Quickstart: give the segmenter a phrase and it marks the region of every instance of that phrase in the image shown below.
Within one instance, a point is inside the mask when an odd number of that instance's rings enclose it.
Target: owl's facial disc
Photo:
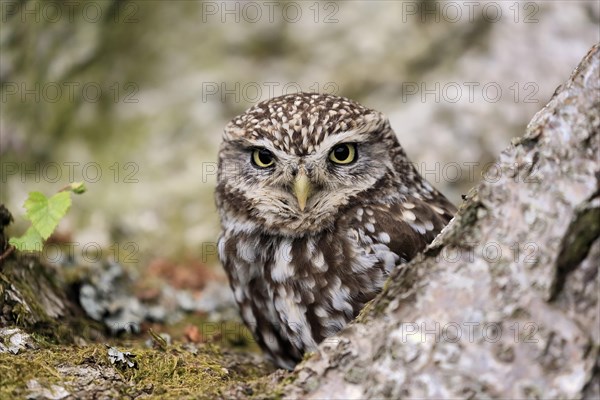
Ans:
[[[386,118],[378,112],[366,108],[350,100],[334,96],[303,93],[285,96],[260,103],[232,120],[226,127],[220,152],[217,197],[223,219],[229,218],[247,231],[251,228],[270,233],[297,236],[321,232],[334,226],[344,209],[362,195],[370,198],[367,192],[377,189],[379,196],[388,189],[395,176],[394,155],[399,146]]]

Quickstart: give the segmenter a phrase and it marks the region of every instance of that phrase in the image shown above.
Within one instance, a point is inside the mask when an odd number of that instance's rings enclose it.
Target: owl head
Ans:
[[[337,215],[351,207],[360,199],[361,204],[401,193],[397,185],[398,166],[407,160],[387,119],[382,114],[346,98],[326,94],[296,93],[262,101],[234,119],[226,126],[219,154],[217,202],[223,224],[230,226],[232,222],[240,231],[261,230],[269,233],[296,236],[320,232],[333,226]]]

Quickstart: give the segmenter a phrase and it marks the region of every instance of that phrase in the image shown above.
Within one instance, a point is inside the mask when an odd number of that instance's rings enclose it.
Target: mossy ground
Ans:
[[[248,330],[239,321],[208,322],[205,315],[188,314],[175,325],[143,324],[139,335],[111,336],[101,324],[87,318],[71,299],[68,287],[57,275],[31,257],[10,257],[0,265],[0,307],[3,326],[17,327],[31,336],[31,345],[16,354],[0,353],[0,399],[23,398],[32,395],[31,384],[36,381],[41,387],[51,389],[55,384],[72,394],[70,398],[156,398],[164,399],[233,397],[240,398],[256,397],[267,398],[279,397],[271,375],[273,367],[262,360],[257,346]],[[112,346],[121,351],[128,351],[136,355],[137,368],[121,368],[110,363],[107,346]],[[168,333],[172,339],[172,344],[153,339],[151,332],[157,334]],[[196,338],[189,338],[189,328],[197,328]],[[56,315],[48,315],[48,310]]]
[[[95,343],[82,346],[49,343],[42,338],[34,337],[36,349],[27,349],[16,355],[8,353],[0,354],[0,398],[21,398],[29,395],[28,383],[35,379],[42,387],[51,388],[53,384],[63,387],[75,397],[109,396],[171,399],[188,398],[220,398],[231,388],[237,386],[248,388],[247,395],[264,391],[269,385],[262,382],[273,369],[246,349],[233,349],[226,344],[222,347],[216,343],[191,344],[177,341],[173,345],[147,347],[146,336],[125,340],[111,340],[106,343]],[[111,364],[107,351],[107,344],[114,346],[121,351],[129,351],[134,354],[137,368],[124,368]]]

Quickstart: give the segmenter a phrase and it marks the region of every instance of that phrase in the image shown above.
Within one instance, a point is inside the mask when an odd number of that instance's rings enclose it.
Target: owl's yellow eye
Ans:
[[[335,146],[331,151],[329,155],[329,159],[333,162],[337,164],[349,164],[353,162],[356,158],[356,148],[355,144],[349,143],[340,144]]]
[[[268,150],[264,149],[254,149],[252,156],[252,160],[255,165],[259,167],[264,168],[268,167],[274,164],[274,157],[272,153]]]

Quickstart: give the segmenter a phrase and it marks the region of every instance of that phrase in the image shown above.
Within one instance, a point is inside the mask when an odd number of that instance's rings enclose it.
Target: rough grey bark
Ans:
[[[598,262],[600,258],[600,231],[599,150],[600,102],[599,98],[600,50],[597,44],[591,49],[566,84],[559,87],[549,104],[535,115],[523,137],[515,141],[498,159],[495,174],[489,174],[469,195],[455,218],[423,255],[396,270],[383,291],[361,314],[357,321],[320,346],[318,352],[296,369],[294,382],[285,388],[286,396],[292,398],[395,398],[406,397],[439,398],[487,397],[500,398],[598,398],[600,385],[598,357],[600,340]]]

